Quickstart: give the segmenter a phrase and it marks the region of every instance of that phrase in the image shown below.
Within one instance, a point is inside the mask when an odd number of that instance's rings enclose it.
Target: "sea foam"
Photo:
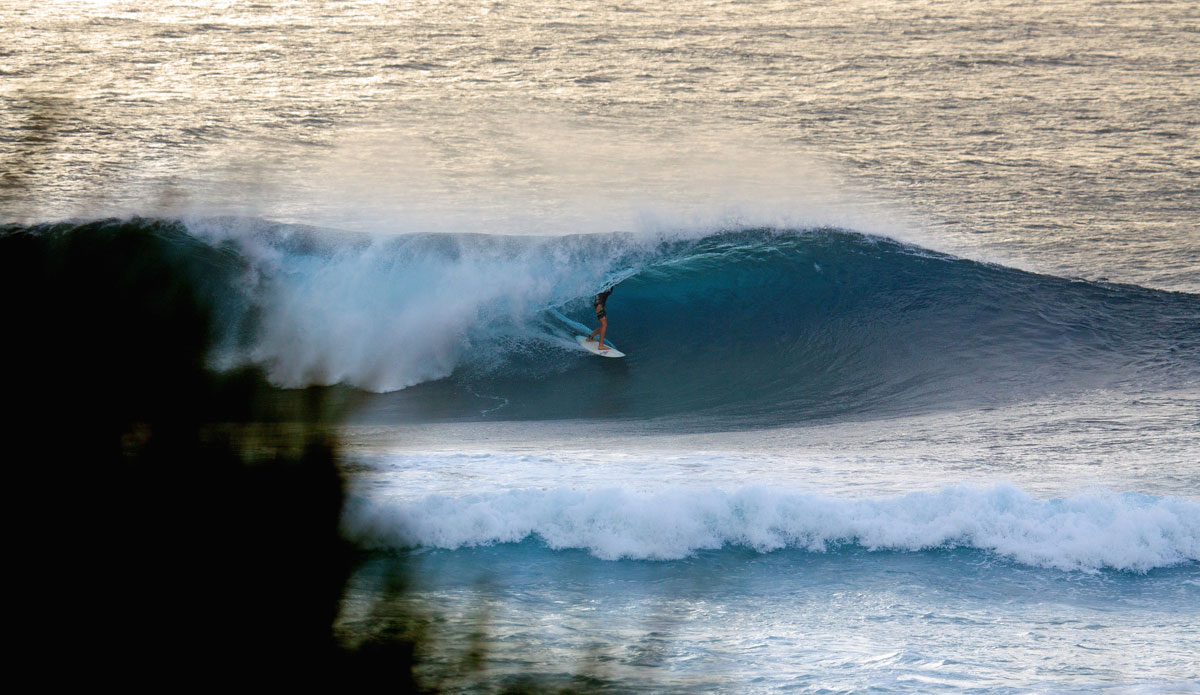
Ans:
[[[1150,496],[1132,493],[1097,492],[1039,501],[1013,485],[1003,484],[990,487],[949,486],[936,491],[867,499],[848,499],[755,486],[732,491],[674,488],[648,494],[617,489],[582,490],[522,490],[457,497],[433,495],[418,499],[381,501],[359,500],[347,515],[346,527],[361,543],[373,548],[424,547],[451,549],[538,539],[552,549],[582,549],[601,559],[675,560],[701,551],[737,545],[763,553],[788,548],[824,553],[854,545],[874,551],[915,551],[974,547],[1023,564],[1065,570],[1093,571],[1110,569],[1145,572],[1151,569],[1200,561],[1200,502],[1186,498]]]
[[[620,283],[610,305],[610,339],[630,357],[624,363],[623,400],[606,417],[645,418],[679,414],[751,417],[760,424],[781,424],[883,409],[902,411],[1032,395],[1049,388],[1094,388],[1117,382],[1178,386],[1197,383],[1200,352],[1194,332],[1200,301],[1192,296],[1076,282],[977,263],[845,229],[732,229],[698,238],[654,238],[617,234],[530,238],[464,234],[380,236],[350,235],[266,222],[219,219],[187,222],[186,230],[211,245],[202,250],[187,236],[174,242],[201,270],[218,261],[235,279],[214,291],[213,304],[223,308],[212,360],[216,368],[258,367],[279,387],[341,384],[373,392],[394,392],[441,380],[439,387],[408,395],[412,412],[475,418],[485,409],[469,397],[451,408],[441,396],[480,393],[488,403],[509,403],[496,417],[534,419],[593,417],[592,403],[614,386],[579,349],[574,337],[596,326],[590,299],[597,290]],[[694,335],[698,319],[721,316],[723,330],[679,353],[679,336]]]

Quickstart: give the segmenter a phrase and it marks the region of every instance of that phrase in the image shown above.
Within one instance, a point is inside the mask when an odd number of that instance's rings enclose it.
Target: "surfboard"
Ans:
[[[610,348],[602,352],[599,349],[598,344],[596,340],[588,341],[585,335],[577,335],[576,340],[582,347],[590,352],[604,357],[617,358],[626,356],[606,341]]]

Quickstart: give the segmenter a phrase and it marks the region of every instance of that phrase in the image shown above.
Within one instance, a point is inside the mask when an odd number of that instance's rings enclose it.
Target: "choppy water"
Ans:
[[[486,614],[494,674],[592,672],[646,692],[1200,692],[1200,298],[1200,8],[1189,2],[624,3],[592,7],[539,2],[226,4],[49,2],[0,7],[0,218],[5,236],[81,237],[146,249],[197,281],[221,317],[214,368],[259,364],[278,385],[342,384],[369,394],[344,429],[358,485],[346,532],[380,552],[348,595],[341,629],[352,639],[396,562],[416,570],[409,599],[451,616],[446,653]],[[572,347],[594,291],[613,281],[609,338],[630,357],[599,361]]]
[[[711,2],[678,6],[643,1],[591,7],[539,2],[457,3],[297,2],[284,5],[53,2],[5,4],[0,79],[6,172],[33,189],[4,199],[4,213],[38,219],[109,212],[240,211],[301,222],[384,231],[600,231],[717,220],[861,222],[901,232],[893,217],[917,216],[917,233],[952,251],[969,250],[1053,272],[1197,291],[1197,116],[1200,111],[1198,13],[1194,3],[991,2],[805,3]]]

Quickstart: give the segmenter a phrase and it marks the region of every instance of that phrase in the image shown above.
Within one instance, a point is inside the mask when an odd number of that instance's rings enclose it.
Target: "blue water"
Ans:
[[[252,232],[230,236],[248,223],[238,221],[146,222],[89,224],[86,234],[114,234],[124,229],[153,230],[209,288],[211,302],[223,313],[217,365],[261,364],[280,387],[343,384],[383,394],[369,409],[386,420],[546,420],[589,418],[694,420],[705,428],[766,427],[859,415],[888,416],[1011,402],[1096,388],[1152,391],[1194,388],[1200,381],[1200,299],[1194,294],[1053,277],[960,258],[843,229],[750,229],[671,239],[616,235],[541,238],[474,235],[355,236],[249,221]],[[597,364],[584,358],[573,337],[588,330],[591,293],[615,282],[610,306],[621,317],[619,339],[632,352],[623,361]],[[33,228],[70,235],[71,226]]]
[[[447,637],[449,658],[457,657],[467,629],[483,626],[492,632],[497,674],[521,673],[531,654],[546,655],[550,673],[584,672],[621,681],[630,692],[860,692],[870,690],[910,692],[1097,692],[1119,683],[1133,691],[1193,692],[1189,685],[1164,686],[1161,675],[1172,672],[1187,680],[1196,667],[1193,641],[1199,585],[1195,569],[1161,569],[1146,573],[1063,574],[1030,568],[976,551],[872,552],[857,548],[822,554],[791,550],[762,554],[742,549],[700,552],[675,562],[606,562],[577,551],[550,551],[536,541],[458,551],[429,551],[396,559],[422,578],[413,588],[425,602],[455,617],[465,629]],[[388,560],[364,570],[355,598],[375,592]]]
[[[217,317],[210,367],[258,366],[281,387],[339,383],[359,393],[342,431],[353,488],[343,527],[348,537],[375,554],[352,584],[338,629],[352,644],[396,570],[413,579],[402,599],[449,620],[428,663],[452,665],[456,647],[486,620],[489,677],[603,678],[645,692],[1032,690],[1083,692],[1111,687],[1185,693],[1198,676],[1194,637],[1200,614],[1200,298],[1195,294],[1049,276],[956,257],[846,229],[743,229],[663,238],[618,234],[535,238],[471,235],[371,237],[244,218],[106,220],[4,228],[7,236],[81,237],[148,254],[192,279]],[[614,341],[629,357],[597,361],[572,338],[587,326],[591,292],[616,281],[608,307]]]
[[[330,384],[347,404],[337,424],[352,489],[343,532],[369,551],[344,600],[337,636],[352,645],[398,602],[431,619],[429,659],[453,671],[476,634],[488,634],[482,673],[491,686],[522,674],[617,683],[621,692],[1200,693],[1200,196],[1196,195],[1200,95],[1195,3],[1008,2],[855,4],[718,2],[571,7],[544,0],[423,5],[363,2],[208,6],[136,1],[117,4],[70,2],[0,8],[0,234],[82,238],[118,249],[136,271],[150,258],[191,281],[217,317],[208,365],[218,372],[253,366],[285,390]],[[594,326],[590,296],[611,284],[608,339],[629,356],[596,360],[573,341]]]

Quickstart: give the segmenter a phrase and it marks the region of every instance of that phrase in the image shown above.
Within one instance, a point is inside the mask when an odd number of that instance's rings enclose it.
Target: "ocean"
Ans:
[[[471,644],[482,681],[440,683],[445,692],[491,691],[515,678],[611,684],[614,693],[1200,693],[1200,7],[1191,2],[610,2],[88,2],[4,3],[0,19],[0,237],[109,243],[136,273],[166,258],[215,312],[206,366],[219,374],[254,367],[280,390],[330,387],[350,404],[335,423],[349,489],[341,532],[366,553],[343,594],[335,634],[354,645],[390,601],[432,615],[425,668],[452,672]],[[595,327],[590,297],[611,285],[607,338],[628,357],[598,360],[573,341]]]

